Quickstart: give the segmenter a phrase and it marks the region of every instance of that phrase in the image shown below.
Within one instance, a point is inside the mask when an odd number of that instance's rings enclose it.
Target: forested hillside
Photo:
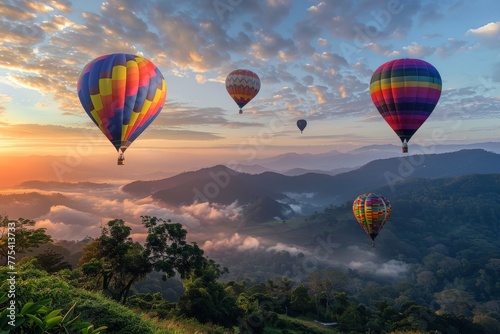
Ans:
[[[19,313],[25,303],[51,298],[47,308],[68,311],[75,302],[74,312],[94,327],[108,326],[108,332],[119,332],[131,322],[113,320],[118,309],[112,301],[120,302],[143,318],[126,333],[191,333],[178,328],[186,327],[206,333],[366,333],[392,333],[410,329],[418,333],[497,333],[500,326],[500,249],[498,245],[500,196],[500,174],[486,175],[469,175],[443,179],[414,179],[372,190],[386,196],[392,203],[392,215],[372,247],[370,239],[353,218],[351,201],[339,206],[331,206],[310,216],[246,226],[237,231],[242,235],[274,242],[274,247],[246,249],[229,247],[204,251],[195,244],[186,242],[187,232],[177,224],[152,217],[143,217],[143,223],[149,234],[146,244],[139,244],[130,239],[130,229],[119,219],[108,222],[98,239],[82,241],[80,251],[74,242],[65,258],[49,252],[36,252],[36,245],[43,247],[49,241],[42,230],[29,227],[30,220],[16,221],[17,231],[33,242],[34,253],[23,250],[26,257],[18,266],[18,291],[22,291],[16,301]],[[64,261],[77,258],[78,262],[69,269]],[[35,324],[25,316],[25,325],[35,329]],[[2,269],[2,282],[6,282],[8,268]],[[2,227],[13,221],[3,216]],[[6,291],[8,283],[2,283],[2,290]],[[314,320],[332,325],[325,327]],[[37,257],[29,261],[30,254]]]

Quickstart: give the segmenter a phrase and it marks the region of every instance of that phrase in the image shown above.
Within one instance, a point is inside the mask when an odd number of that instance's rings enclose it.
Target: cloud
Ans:
[[[312,94],[316,97],[316,101],[319,105],[324,104],[327,102],[326,93],[328,89],[327,87],[323,86],[313,85],[311,85],[308,87]]]
[[[101,217],[92,214],[92,213],[80,211],[63,205],[55,205],[50,208],[49,213],[35,219],[36,221],[35,228],[45,228],[47,229],[46,233],[56,240],[79,240],[88,235],[89,236],[95,237],[99,235],[101,230]]]
[[[12,97],[8,95],[4,94],[0,94],[0,114],[2,114],[6,109],[7,108],[3,105],[12,101]]]
[[[408,264],[398,260],[391,260],[384,262],[379,261],[375,252],[369,248],[360,247],[356,245],[347,246],[347,251],[340,261],[346,264],[348,268],[357,270],[362,273],[372,274],[378,276],[394,278],[401,278],[406,274],[409,269]]]
[[[88,225],[79,226],[77,230],[75,227],[61,222],[53,221],[49,220],[51,219],[38,220],[35,226],[37,228],[46,228],[46,234],[51,236],[53,240],[81,240],[87,236],[95,237],[99,236],[101,232],[101,228],[99,223],[95,223]]]
[[[203,202],[201,203],[196,203],[189,206],[184,206],[180,207],[180,211],[201,220],[208,221],[216,221],[225,220],[236,221],[239,217],[241,213],[242,209],[239,205],[235,202],[227,206],[216,203]]]
[[[469,29],[466,33],[466,35],[473,36],[477,38],[487,46],[489,47],[496,48],[500,47],[500,21],[495,22],[491,22],[485,25],[478,28],[473,29]]]
[[[495,82],[500,82],[500,62],[496,62],[498,63],[493,64],[492,77],[492,81]]]
[[[32,45],[37,43],[42,42],[45,37],[45,32],[36,24],[27,24],[14,22],[0,21],[0,32],[2,35],[2,43],[8,43],[24,45]]]
[[[196,78],[196,82],[200,83],[198,84],[203,84],[207,82],[207,80],[205,76],[200,74],[198,74],[194,77]]]
[[[66,225],[71,225],[75,226],[79,225],[82,226],[90,224],[101,221],[99,217],[90,213],[77,210],[71,208],[63,205],[55,205],[50,208],[50,212],[47,214],[37,218],[37,220],[49,220],[56,223],[62,223]]]
[[[435,48],[433,47],[421,45],[416,42],[412,42],[410,45],[402,47],[410,57],[417,58],[426,58],[433,54],[435,52]]]
[[[254,57],[260,60],[267,60],[271,58],[282,57],[286,54],[285,60],[291,60],[299,52],[291,38],[286,38],[276,33],[269,31],[260,30],[256,32],[257,40],[253,43],[251,47]]]
[[[237,233],[235,233],[229,238],[224,238],[209,240],[205,241],[205,242],[201,248],[208,252],[213,251],[232,249],[235,249],[239,251],[245,251],[258,249],[260,245],[259,239],[250,236],[244,237]]]
[[[395,260],[391,260],[384,263],[377,263],[370,261],[353,261],[349,262],[348,267],[356,270],[362,273],[370,273],[378,276],[394,278],[400,278],[404,276],[407,272],[409,268],[407,264],[401,261]]]
[[[170,209],[164,208],[154,202],[149,198],[139,201],[126,199],[123,203],[124,212],[131,217],[152,216],[164,219],[165,221],[169,219],[176,223],[179,223],[188,228],[195,228],[200,226],[200,221],[193,215],[188,214],[190,213],[178,214]]]
[[[438,55],[442,57],[447,57],[451,56],[455,54],[459,51],[464,51],[466,48],[466,42],[464,41],[453,39],[454,38],[449,38],[446,42],[446,44],[441,46],[437,47],[436,51],[437,55]]]
[[[295,255],[299,253],[306,253],[308,252],[298,247],[292,246],[282,243],[278,242],[276,245],[266,248],[266,251],[270,252],[275,251],[279,252],[281,251],[285,251],[293,255]]]

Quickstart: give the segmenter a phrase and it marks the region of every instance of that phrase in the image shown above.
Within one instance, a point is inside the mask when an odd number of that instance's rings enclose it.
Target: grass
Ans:
[[[173,319],[161,319],[151,316],[147,314],[143,314],[143,320],[149,324],[153,329],[153,334],[227,334],[238,333],[228,329],[219,326],[208,324],[202,324],[197,321],[193,319],[183,319],[179,318]]]
[[[263,334],[281,334],[285,331],[286,333],[293,334],[303,334],[307,329],[307,333],[316,334],[337,334],[341,333],[333,326],[324,326],[316,322],[312,319],[299,317],[300,318],[294,318],[283,315],[278,315],[278,317],[282,322],[285,326],[280,328],[273,326],[266,326]]]

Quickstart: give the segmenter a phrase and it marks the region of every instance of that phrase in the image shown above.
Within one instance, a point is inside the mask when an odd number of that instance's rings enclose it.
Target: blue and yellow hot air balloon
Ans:
[[[99,56],[84,67],[78,79],[77,88],[78,96],[84,109],[88,115],[104,134],[120,154],[118,160],[118,165],[124,165],[124,152],[131,144],[153,121],[161,111],[166,99],[167,90],[166,81],[158,68],[150,61],[142,56],[120,53]]]

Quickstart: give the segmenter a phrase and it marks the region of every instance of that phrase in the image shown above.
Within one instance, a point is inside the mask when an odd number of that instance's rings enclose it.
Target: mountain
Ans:
[[[243,215],[247,224],[258,224],[264,222],[276,220],[280,221],[295,217],[296,215],[292,208],[288,205],[277,201],[267,196],[257,198],[244,208]]]
[[[401,156],[401,147],[394,145],[368,145],[346,152],[333,151],[317,154],[305,153],[307,154],[288,153],[268,158],[260,159],[254,159],[252,163],[262,169],[267,169],[282,173],[290,169],[290,165],[301,169],[313,171],[318,170],[325,172],[341,168],[352,168],[361,166],[371,161],[378,159],[383,159]],[[500,153],[500,142],[483,142],[485,143],[464,144],[448,144],[444,145],[438,144],[427,146],[416,144],[409,144],[409,155],[435,154],[454,152],[465,149],[483,149],[495,153]],[[239,169],[245,171],[252,168],[246,165],[239,165]]]
[[[356,168],[350,168],[344,167],[346,168],[339,168],[327,171],[319,170],[312,170],[300,168],[295,168],[287,170],[283,172],[281,172],[281,174],[289,176],[296,176],[305,174],[310,173],[315,173],[331,175],[335,175],[347,172]]]
[[[418,178],[443,178],[471,174],[479,174],[500,173],[500,155],[480,149],[474,149],[440,154],[416,155],[394,158],[374,160],[355,170],[335,175],[312,173],[294,176],[288,176],[273,172],[266,172],[256,175],[241,173],[220,165],[191,172],[182,173],[173,177],[156,181],[137,181],[123,186],[122,190],[137,197],[150,196],[170,206],[190,205],[196,202],[208,202],[228,205],[236,202],[240,205],[248,205],[262,197],[268,197],[280,203],[288,205],[304,215],[332,204],[340,204],[350,200],[361,193],[369,192],[378,187],[387,186],[391,192],[403,181]]]

